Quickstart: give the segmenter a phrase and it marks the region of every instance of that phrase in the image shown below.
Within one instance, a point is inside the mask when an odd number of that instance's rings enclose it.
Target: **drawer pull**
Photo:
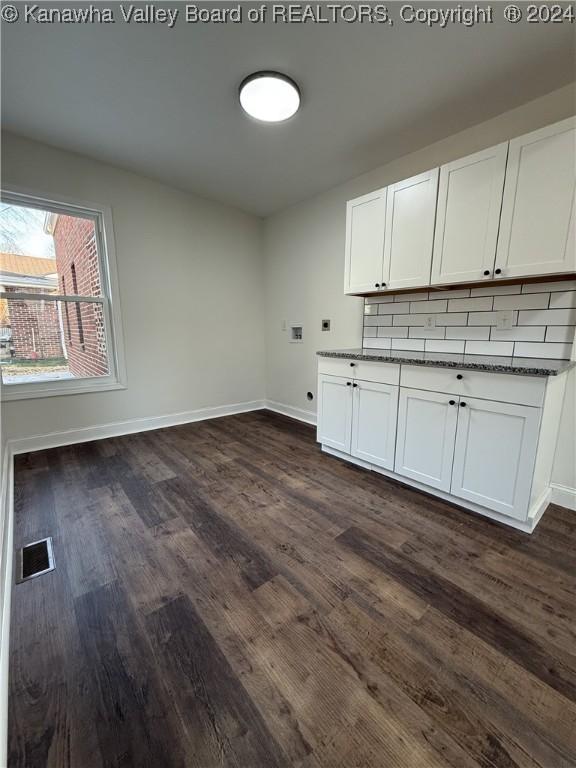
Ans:
[[[351,362],[350,365],[350,367],[355,367],[355,363],[353,362]]]
[[[462,380],[463,379],[463,375],[461,374],[457,374],[456,378],[459,380]]]

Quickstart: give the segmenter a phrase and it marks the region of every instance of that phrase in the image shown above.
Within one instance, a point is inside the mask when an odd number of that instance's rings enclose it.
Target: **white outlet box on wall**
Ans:
[[[303,326],[301,323],[291,322],[289,325],[289,339],[288,339],[290,343],[303,343]]]
[[[511,330],[513,323],[513,310],[504,310],[497,313],[497,328],[501,330]]]

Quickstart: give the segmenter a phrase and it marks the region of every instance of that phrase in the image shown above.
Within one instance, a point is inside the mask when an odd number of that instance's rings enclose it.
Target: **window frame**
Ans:
[[[106,344],[109,371],[108,375],[59,380],[11,384],[2,383],[0,375],[1,402],[19,400],[126,389],[126,373],[116,257],[111,207],[64,197],[44,196],[25,189],[11,186],[0,191],[0,200],[6,203],[92,219],[94,223],[102,290],[102,296],[96,299],[103,309]],[[28,299],[54,301],[57,297],[39,293],[28,295]],[[23,298],[27,296],[25,291],[11,292],[8,298]],[[73,296],[81,302],[95,302],[95,297]]]

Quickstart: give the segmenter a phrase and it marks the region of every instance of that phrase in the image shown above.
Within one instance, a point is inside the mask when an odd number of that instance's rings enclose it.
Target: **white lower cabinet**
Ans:
[[[317,438],[322,444],[343,452],[350,453],[351,443],[352,408],[352,383],[350,379],[342,377],[321,374],[318,378],[318,413]]]
[[[390,470],[394,468],[394,456],[396,429],[398,396],[398,386],[364,381],[358,381],[353,383],[353,406],[351,454],[360,459]]]
[[[566,376],[541,377],[370,362],[351,362],[345,359],[320,360],[318,382],[318,440],[324,448],[344,458],[348,456],[367,466],[477,512],[531,533],[549,502],[554,450],[560,423]],[[371,381],[359,379],[362,371]]]
[[[402,387],[400,391],[399,404],[395,470],[399,474],[446,492],[450,490],[453,457],[458,413],[457,398],[444,394]]]
[[[469,398],[462,398],[459,405],[451,489],[451,494],[517,519],[525,519],[529,503],[531,484],[537,450],[540,418],[540,408]]]

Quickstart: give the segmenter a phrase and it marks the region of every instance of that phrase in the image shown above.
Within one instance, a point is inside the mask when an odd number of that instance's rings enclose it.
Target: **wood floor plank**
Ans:
[[[249,765],[255,768],[278,768],[289,765],[287,759],[268,730],[257,709],[229,665],[223,653],[186,596],[181,596],[148,616],[146,622],[160,664],[182,719],[191,722],[188,732],[197,765],[202,768],[223,765],[242,767]]]
[[[460,589],[447,580],[421,567],[355,528],[350,528],[338,537],[339,541],[409,586],[422,599],[427,601],[458,624],[470,630],[520,663],[553,688],[572,700],[576,700],[576,670],[570,666],[570,660],[558,655],[552,656],[544,646],[528,637],[517,627],[501,615],[495,613],[489,609],[475,596]]]
[[[19,456],[15,460],[15,546],[52,535],[57,570],[13,588],[10,646],[9,768],[274,768],[572,768],[576,763],[576,517],[552,504],[532,537],[504,527],[320,452],[310,427],[277,414],[261,411]]]

